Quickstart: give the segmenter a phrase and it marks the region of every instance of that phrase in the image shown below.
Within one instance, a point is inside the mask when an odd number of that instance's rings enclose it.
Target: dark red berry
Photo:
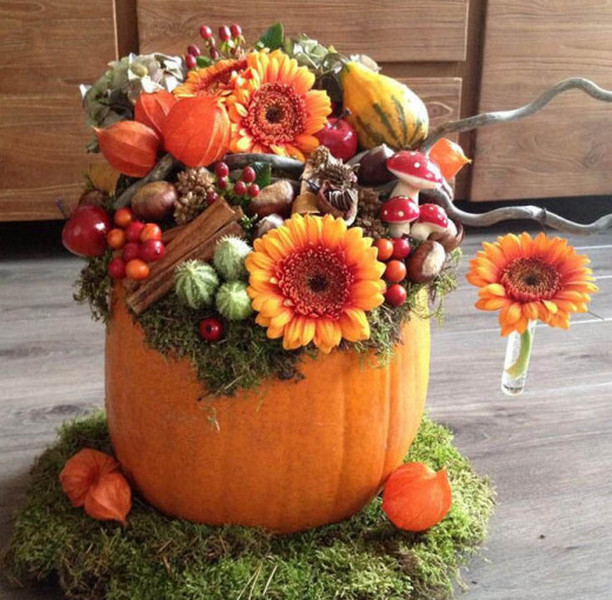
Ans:
[[[234,186],[233,190],[236,195],[241,196],[245,195],[247,192],[247,186],[244,181],[238,181]]]
[[[391,258],[395,259],[399,259],[400,260],[406,258],[410,252],[411,248],[409,241],[405,238],[392,238],[393,250]]]
[[[126,238],[127,242],[138,242],[142,231],[145,226],[144,222],[138,221],[132,221],[126,228]]]
[[[251,167],[247,165],[242,172],[241,180],[242,179],[245,183],[250,183],[254,182],[256,178],[256,174],[255,170]]]
[[[254,198],[258,196],[260,192],[260,187],[256,184],[252,184],[248,186],[247,191],[248,195],[252,198]]]
[[[201,55],[201,51],[199,47],[194,44],[190,44],[187,49],[188,53],[189,54],[194,56],[197,57]]]
[[[213,34],[212,30],[208,25],[204,25],[200,27],[200,33],[201,37],[205,40],[207,40],[211,38]]]
[[[185,62],[188,69],[193,69],[197,66],[197,62],[196,57],[191,54],[187,54],[185,57]]]
[[[219,27],[219,38],[223,41],[229,41],[231,38],[231,32],[229,27],[225,25]]]
[[[125,263],[122,258],[116,257],[111,260],[108,267],[110,276],[114,279],[121,279],[125,278],[126,274]]]
[[[216,176],[220,178],[227,177],[229,174],[229,168],[227,164],[222,162],[220,162],[216,164],[215,169],[214,171]]]
[[[149,239],[142,243],[139,250],[140,258],[148,263],[156,261],[163,257],[165,251],[165,247],[163,243],[159,240]]]
[[[215,47],[211,48],[209,53],[211,58],[211,59],[216,60],[220,58],[220,53]]]
[[[406,301],[407,293],[405,287],[397,283],[396,283],[388,287],[388,288],[384,295],[387,302],[393,306],[398,307],[402,305]]]
[[[209,317],[201,321],[199,329],[201,337],[205,340],[209,342],[216,342],[222,337],[224,329],[223,325],[217,318],[213,317]]]
[[[212,204],[218,200],[219,200],[220,195],[215,192],[212,191],[208,192],[206,198],[207,204],[211,205]]]
[[[240,25],[236,23],[235,23],[231,25],[230,30],[231,34],[233,38],[237,38],[242,35],[242,29]]]
[[[217,180],[217,185],[221,190],[225,190],[228,188],[229,182],[228,178],[226,177],[222,177]]]
[[[121,256],[124,262],[126,263],[138,258],[140,258],[140,244],[133,242],[128,242],[123,248],[122,254]]]

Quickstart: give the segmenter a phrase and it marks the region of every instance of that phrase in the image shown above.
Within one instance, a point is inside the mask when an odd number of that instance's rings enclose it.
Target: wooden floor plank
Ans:
[[[499,502],[484,553],[465,571],[469,600],[597,600],[612,598],[612,584],[607,574],[612,554],[612,478],[608,475],[612,457],[612,269],[612,233],[592,238],[570,238],[591,257],[601,292],[593,298],[592,314],[577,315],[569,332],[538,326],[525,395],[515,398],[504,397],[499,388],[506,341],[499,336],[496,314],[477,311],[472,307],[478,291],[462,280],[460,289],[448,299],[445,326],[432,325],[431,379],[428,405],[432,416],[454,430],[458,447],[472,459],[480,472],[489,475],[497,486]],[[103,397],[103,328],[89,320],[87,309],[73,304],[70,287],[79,267],[78,259],[61,257],[0,260],[0,545],[9,538],[11,516],[22,501],[31,462],[53,439],[55,429],[65,421],[101,405]],[[62,597],[55,590],[15,590],[0,582],[1,600],[58,600]],[[466,239],[462,277],[483,239],[495,240],[495,232],[474,232]]]

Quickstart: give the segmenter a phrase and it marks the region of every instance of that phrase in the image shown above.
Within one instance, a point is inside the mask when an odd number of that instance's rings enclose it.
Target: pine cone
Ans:
[[[358,215],[353,225],[363,228],[364,235],[377,239],[387,236],[387,226],[379,219],[380,209],[382,204],[379,193],[370,188],[365,188],[359,187]]]
[[[174,217],[178,224],[184,224],[193,220],[207,208],[207,193],[215,191],[215,178],[213,174],[204,167],[187,169],[179,174],[175,186],[179,195],[175,208]]]

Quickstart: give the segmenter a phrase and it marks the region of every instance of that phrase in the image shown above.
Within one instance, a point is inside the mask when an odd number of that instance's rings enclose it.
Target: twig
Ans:
[[[470,131],[483,126],[513,121],[530,115],[540,110],[558,95],[569,90],[578,89],[595,99],[607,102],[612,102],[612,92],[600,87],[590,80],[576,77],[567,79],[558,83],[551,88],[543,92],[537,99],[522,107],[510,110],[489,112],[458,120],[445,123],[434,130],[420,147],[421,151],[428,152],[437,140],[449,134]]]
[[[304,168],[304,163],[296,159],[272,154],[244,153],[237,153],[235,154],[228,154],[224,157],[223,161],[227,164],[230,169],[243,168],[255,162],[262,162],[270,164],[274,168],[285,171],[290,171],[300,175]]]
[[[434,197],[445,210],[450,218],[467,226],[486,227],[506,220],[531,220],[564,233],[582,235],[591,235],[612,228],[612,214],[608,214],[589,224],[579,224],[564,218],[542,207],[530,206],[508,207],[496,209],[480,214],[474,214],[459,209],[453,204],[452,195],[442,188],[438,188],[434,190],[427,190],[427,195]]]
[[[115,210],[129,205],[133,197],[139,189],[148,183],[165,179],[168,175],[177,165],[178,161],[168,153],[161,158],[152,170],[143,178],[133,184],[124,191],[115,201],[113,206]]]

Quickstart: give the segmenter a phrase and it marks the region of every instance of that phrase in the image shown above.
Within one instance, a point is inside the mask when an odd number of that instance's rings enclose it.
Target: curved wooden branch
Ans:
[[[137,181],[127,188],[114,202],[113,207],[116,210],[123,207],[129,206],[133,197],[139,189],[148,183],[165,179],[178,164],[177,160],[168,153],[162,157],[148,174],[143,178]]]
[[[293,172],[301,174],[304,168],[304,163],[296,159],[281,156],[272,154],[248,153],[237,153],[233,154],[227,154],[222,161],[227,164],[230,169],[243,168],[250,165],[254,162],[264,162],[270,164],[272,167],[280,170]]]
[[[553,98],[562,93],[574,89],[581,90],[595,99],[607,102],[612,102],[612,91],[600,87],[588,79],[575,77],[567,79],[558,83],[551,88],[543,92],[540,96],[530,103],[522,107],[510,110],[490,112],[484,113],[455,121],[451,121],[441,125],[431,133],[421,146],[421,151],[428,152],[438,139],[453,133],[467,132],[483,126],[514,121],[528,116],[540,110],[548,104]]]
[[[503,207],[479,214],[474,214],[461,210],[454,205],[452,195],[447,188],[442,187],[432,190],[427,190],[427,195],[432,196],[445,210],[450,218],[467,226],[486,227],[503,221],[514,220],[531,220],[564,233],[582,235],[590,235],[601,232],[612,227],[612,214],[606,215],[591,223],[581,224],[571,221],[549,211],[545,208],[533,206]]]

